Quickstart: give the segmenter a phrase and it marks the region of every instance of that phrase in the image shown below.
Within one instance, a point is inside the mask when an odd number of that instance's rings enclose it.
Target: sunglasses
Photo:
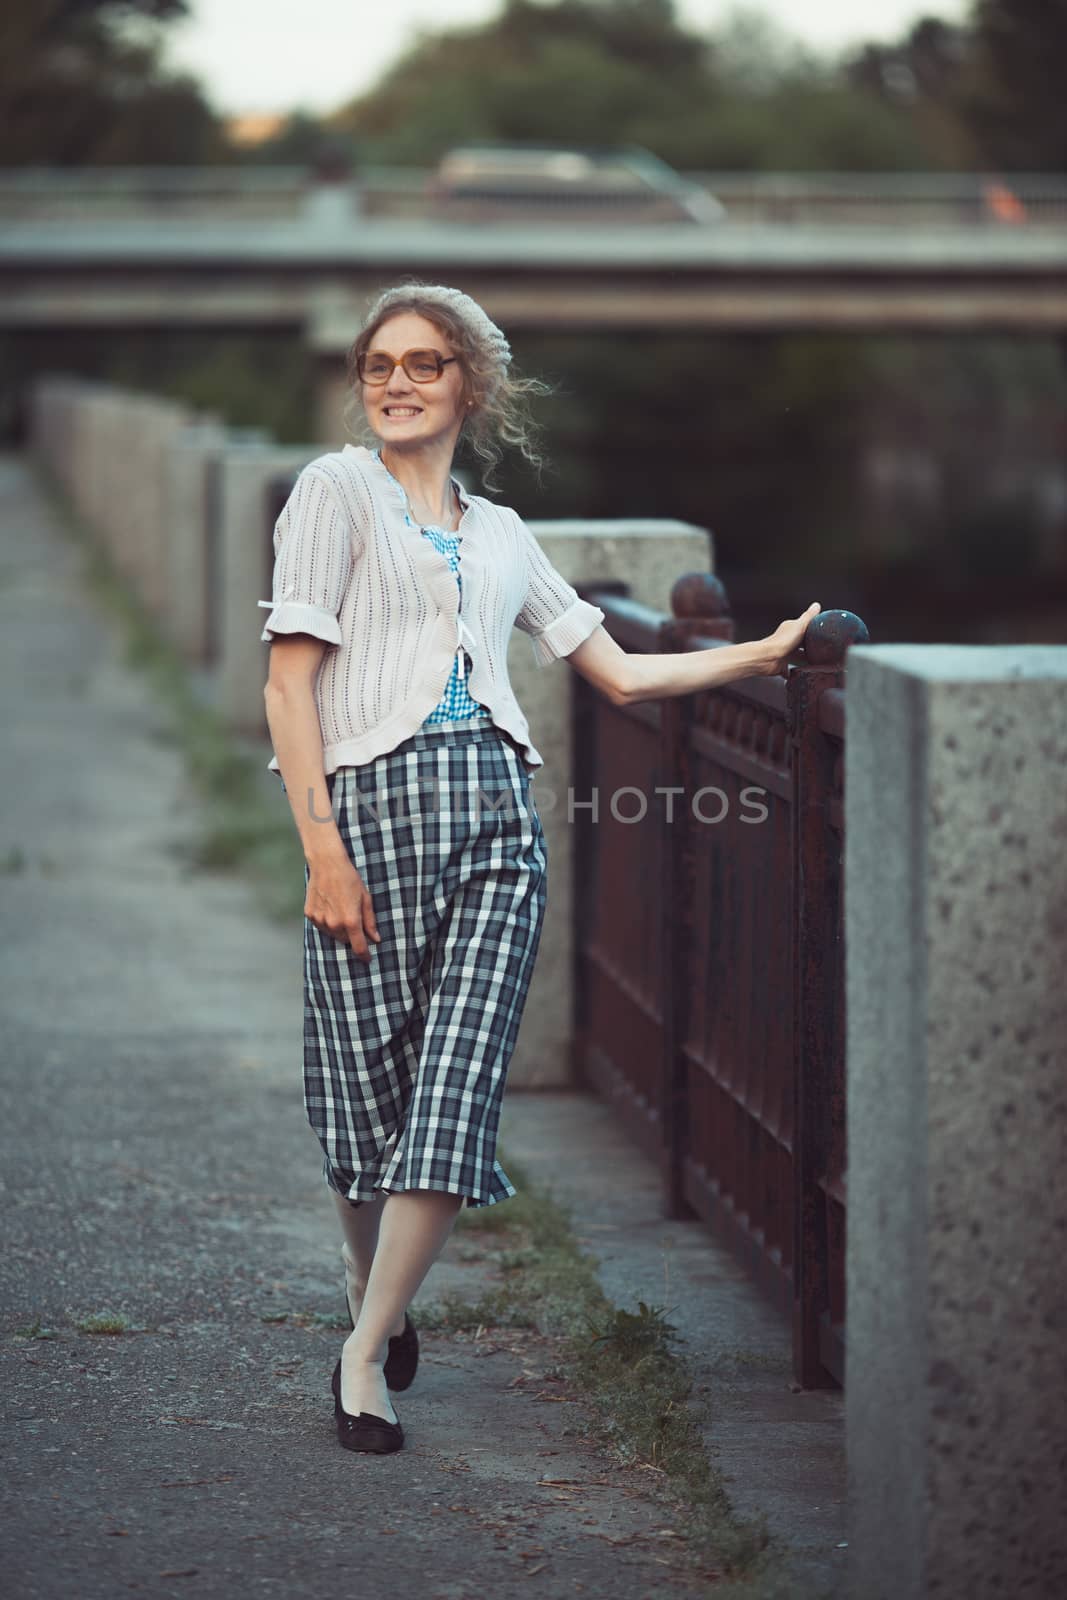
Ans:
[[[397,365],[401,365],[412,382],[423,383],[434,381],[441,376],[446,365],[457,360],[456,356],[444,358],[434,349],[415,349],[407,352],[398,360],[384,352],[374,351],[365,354],[358,358],[357,365],[358,376],[362,382],[374,385],[386,384],[390,379]]]

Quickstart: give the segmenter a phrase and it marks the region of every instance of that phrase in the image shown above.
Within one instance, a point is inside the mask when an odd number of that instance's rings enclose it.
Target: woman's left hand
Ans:
[[[770,676],[785,672],[789,656],[797,650],[803,642],[808,626],[821,609],[819,602],[813,602],[801,616],[783,621],[772,635],[759,642],[765,657],[761,675]]]

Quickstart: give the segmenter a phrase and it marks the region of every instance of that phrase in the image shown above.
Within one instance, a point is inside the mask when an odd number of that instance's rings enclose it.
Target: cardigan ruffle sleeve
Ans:
[[[527,563],[527,589],[523,605],[515,620],[515,626],[529,636],[536,664],[543,667],[573,651],[606,619],[602,609],[582,599],[574,588],[555,568],[532,532],[520,517],[516,517],[522,534]]]
[[[353,565],[353,527],[325,474],[313,464],[303,468],[275,525],[273,540],[275,556],[272,599],[256,603],[271,610],[259,638],[269,642],[278,634],[308,633],[336,647],[343,643],[338,617]]]

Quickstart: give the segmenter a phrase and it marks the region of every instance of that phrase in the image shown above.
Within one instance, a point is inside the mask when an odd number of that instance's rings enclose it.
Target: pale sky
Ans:
[[[385,68],[401,54],[418,29],[475,24],[489,19],[501,9],[500,0],[299,0],[298,4],[271,6],[260,0],[192,0],[190,20],[167,28],[167,62],[197,74],[216,109],[224,113],[285,110],[299,106],[318,112],[330,110],[370,87]],[[957,21],[970,7],[962,0],[869,0],[861,7],[852,0],[764,0],[758,8],[813,48],[832,50],[859,40],[892,40],[923,13]],[[677,0],[676,12],[687,27],[708,31],[734,8],[730,0]]]

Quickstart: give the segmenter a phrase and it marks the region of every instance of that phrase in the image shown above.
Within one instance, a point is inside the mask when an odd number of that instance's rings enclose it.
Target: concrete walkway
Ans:
[[[612,1465],[583,1442],[581,1402],[554,1394],[537,1336],[505,1329],[487,1340],[425,1332],[419,1380],[396,1401],[408,1444],[385,1459],[342,1453],[334,1437],[329,1378],[344,1332],[324,1325],[343,1305],[338,1231],[301,1101],[301,930],[268,925],[244,883],[189,872],[178,852],[196,830],[196,799],[143,680],[122,665],[122,639],[86,594],[78,548],[62,534],[19,459],[0,459],[0,697],[7,778],[3,823],[2,1124],[6,1248],[3,1269],[3,1406],[10,1448],[2,1491],[2,1558],[12,1596],[91,1600],[128,1589],[155,1596],[380,1594],[405,1600],[596,1596],[625,1600],[715,1593],[676,1553],[645,1473]],[[841,1397],[790,1394],[786,1333],[699,1226],[659,1220],[654,1173],[585,1094],[514,1094],[505,1102],[503,1143],[574,1210],[610,1295],[630,1306],[640,1297],[672,1305],[713,1399],[712,1443],[739,1511],[767,1510],[772,1526],[796,1546],[804,1593],[830,1593],[842,1560]],[[425,1302],[451,1286],[474,1298],[486,1271],[456,1234],[421,1290]],[[132,1330],[116,1338],[77,1331],[79,1322],[105,1312],[125,1315]]]

